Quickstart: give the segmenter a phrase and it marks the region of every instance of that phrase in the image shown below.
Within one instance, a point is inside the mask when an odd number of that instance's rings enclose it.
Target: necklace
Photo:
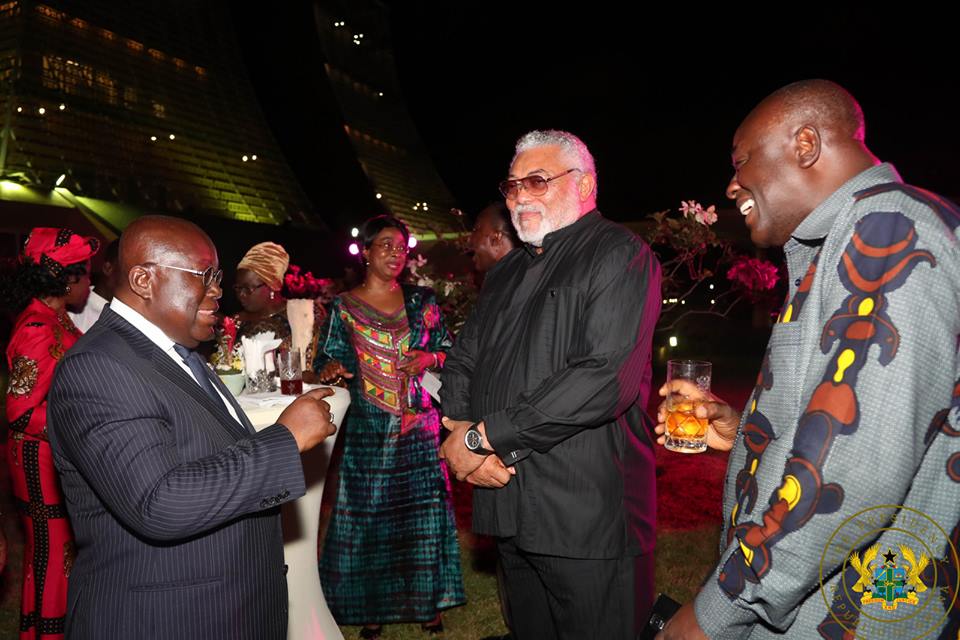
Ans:
[[[389,287],[386,291],[389,292],[393,292],[397,290],[400,286],[398,282],[394,280],[391,283]],[[368,286],[366,281],[365,281],[361,284],[360,288],[366,290],[370,290],[373,288]]]

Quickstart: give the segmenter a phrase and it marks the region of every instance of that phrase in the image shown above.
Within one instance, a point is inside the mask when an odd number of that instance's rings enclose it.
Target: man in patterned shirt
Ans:
[[[693,602],[684,606],[668,624],[661,638],[847,638],[956,637],[957,540],[960,533],[960,461],[958,336],[960,332],[958,209],[937,195],[904,184],[892,165],[881,163],[865,145],[863,112],[850,94],[833,82],[814,80],[791,84],[768,97],[748,115],[734,136],[732,156],[735,174],[726,191],[744,217],[755,245],[784,247],[790,277],[788,299],[773,329],[756,387],[742,416],[714,397],[697,411],[711,420],[711,446],[731,451],[724,495],[724,519],[719,562]],[[661,392],[693,393],[694,389],[664,387]]]

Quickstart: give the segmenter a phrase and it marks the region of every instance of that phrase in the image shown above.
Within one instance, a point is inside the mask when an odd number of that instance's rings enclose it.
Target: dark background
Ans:
[[[898,12],[882,10],[880,3],[768,4],[752,8],[739,3],[704,9],[688,2],[653,5],[593,3],[563,6],[558,3],[449,3],[388,1],[400,87],[424,142],[461,208],[471,213],[498,197],[495,185],[506,172],[516,137],[533,128],[565,128],[584,138],[598,161],[601,210],[616,220],[636,220],[654,211],[678,206],[682,198],[726,207],[723,192],[730,175],[729,146],[736,125],[759,100],[780,86],[799,79],[823,76],[843,84],[860,100],[866,114],[868,143],[878,156],[895,164],[907,181],[952,197],[960,195],[960,168],[953,158],[960,139],[958,128],[957,31],[943,13],[909,2]],[[338,203],[337,191],[358,183],[357,167],[330,166],[324,150],[347,144],[339,130],[323,123],[329,99],[310,2],[272,3],[270,12],[249,12],[235,5],[234,16],[244,58],[267,120],[320,215]]]

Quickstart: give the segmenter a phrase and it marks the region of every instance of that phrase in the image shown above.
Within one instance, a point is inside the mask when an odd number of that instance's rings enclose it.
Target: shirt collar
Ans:
[[[171,339],[158,327],[147,319],[141,314],[115,297],[109,304],[110,308],[125,320],[130,323],[163,351],[173,353],[173,347],[175,342]]]
[[[97,306],[102,309],[109,301],[94,291],[94,287],[91,285],[89,295],[87,303],[88,305],[92,302]]]
[[[543,252],[547,251],[549,247],[565,238],[575,234],[589,224],[600,217],[599,211],[595,208],[582,216],[572,223],[561,228],[551,232],[544,236],[542,246]],[[531,255],[538,255],[536,252],[537,247],[525,242],[522,247]]]
[[[801,242],[820,240],[826,237],[835,221],[855,204],[855,194],[864,189],[880,184],[903,181],[895,169],[890,163],[883,163],[866,169],[850,179],[818,205],[798,226],[792,234],[793,238]]]

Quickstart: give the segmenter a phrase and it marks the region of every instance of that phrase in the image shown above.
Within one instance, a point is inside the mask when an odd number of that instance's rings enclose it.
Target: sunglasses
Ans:
[[[151,263],[155,266],[172,269],[192,274],[202,278],[202,283],[204,288],[209,288],[214,284],[218,285],[222,282],[223,273],[222,269],[215,269],[212,265],[202,271],[170,265],[166,265],[157,263]]]
[[[538,175],[531,175],[523,178],[510,180],[510,179],[499,182],[499,190],[504,197],[509,200],[513,200],[518,197],[521,187],[525,190],[532,196],[539,196],[544,194],[548,189],[549,183],[566,175],[574,171],[582,171],[577,168],[571,168],[564,172],[552,177],[548,178]]]

